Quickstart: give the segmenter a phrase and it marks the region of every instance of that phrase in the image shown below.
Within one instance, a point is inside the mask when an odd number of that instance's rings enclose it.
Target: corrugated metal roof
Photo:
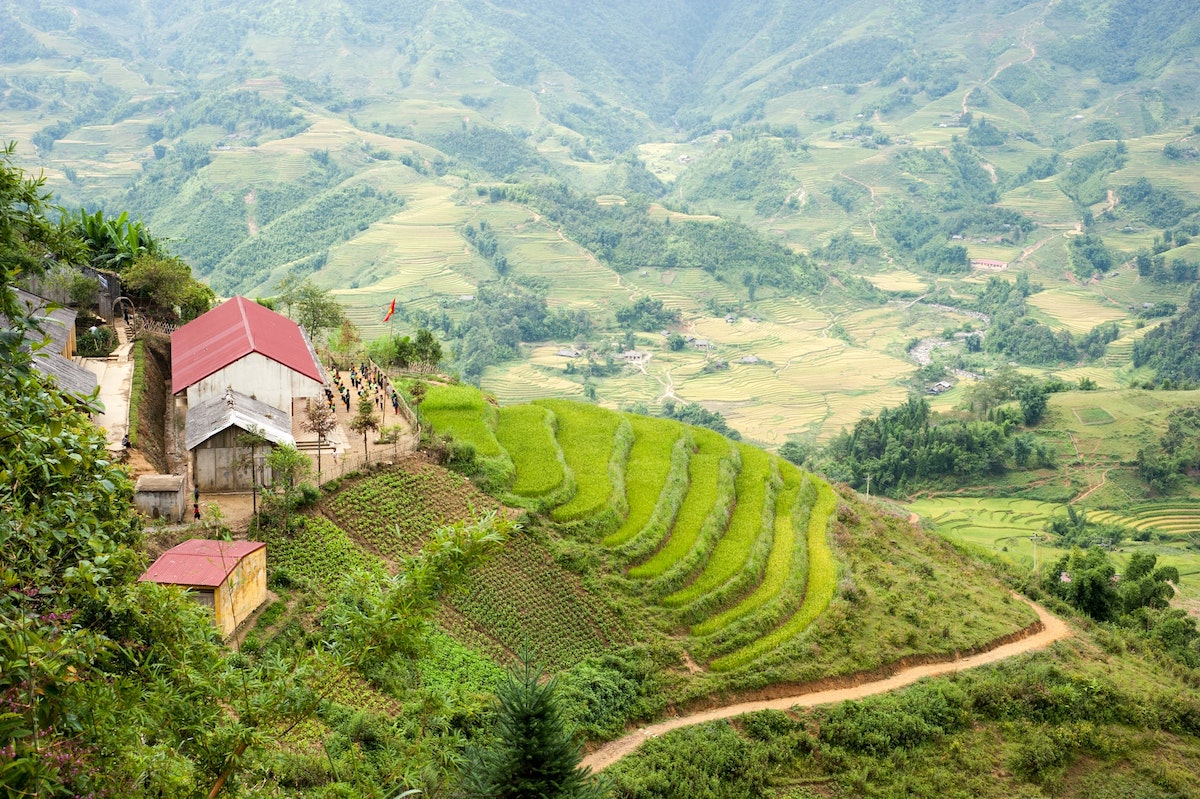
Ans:
[[[64,355],[77,315],[75,311],[62,307],[47,311],[50,301],[14,287],[17,297],[31,315],[37,319],[42,331],[26,330],[24,334],[33,357],[33,366],[41,373],[55,378],[59,390],[81,396],[89,396],[95,391],[98,382],[95,374]],[[6,327],[10,321],[0,314],[0,327]],[[34,346],[41,344],[47,336],[50,341],[44,346]]]
[[[185,448],[190,451],[218,433],[230,427],[248,431],[254,428],[273,444],[294,444],[291,415],[264,402],[232,390],[227,390],[224,395],[212,397],[186,412]]]
[[[173,547],[161,555],[138,580],[156,583],[207,588],[215,588],[222,584],[241,559],[267,545],[263,542],[243,541],[222,541],[202,539],[192,539]]]
[[[320,383],[325,383],[324,374],[299,326],[291,320],[241,296],[237,296],[174,331],[172,335],[172,391],[177,393],[251,353],[256,352]]]

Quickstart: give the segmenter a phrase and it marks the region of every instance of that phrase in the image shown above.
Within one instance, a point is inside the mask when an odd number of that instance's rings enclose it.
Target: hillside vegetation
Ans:
[[[1,102],[25,163],[39,165],[66,204],[127,208],[150,222],[221,293],[271,294],[285,275],[306,274],[335,292],[368,339],[385,333],[378,310],[399,299],[404,333],[425,325],[452,343],[458,369],[505,402],[592,395],[608,407],[655,407],[671,397],[723,412],[734,429],[768,447],[804,437],[821,440],[955,370],[979,375],[1011,361],[1048,372],[1086,369],[1103,384],[1141,379],[1129,357],[1148,308],[1182,307],[1195,276],[1200,187],[1193,181],[1197,9],[1174,1],[905,3],[757,0],[753,5],[675,0],[651,11],[630,3],[411,4],[384,12],[347,0],[321,5],[144,3],[97,9],[92,4],[45,0],[2,12],[6,44]],[[680,315],[670,330],[708,344],[671,348],[655,329],[625,326],[616,311],[640,299],[657,299]],[[980,307],[989,276],[1029,279],[1025,303],[999,315]],[[1104,352],[1078,345],[1101,323],[1116,322],[1117,338]],[[553,353],[568,342],[585,343],[586,368],[573,370]],[[637,370],[619,366],[614,343],[653,356]],[[120,43],[130,29],[143,31],[137,45]]]

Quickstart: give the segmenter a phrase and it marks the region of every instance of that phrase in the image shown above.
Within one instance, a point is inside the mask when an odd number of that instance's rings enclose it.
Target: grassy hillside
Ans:
[[[326,5],[135,4],[111,9],[47,0],[4,12],[3,28],[28,45],[4,49],[0,103],[25,163],[42,167],[64,202],[126,208],[140,215],[222,293],[270,294],[283,274],[309,274],[336,293],[367,340],[384,334],[381,309],[398,299],[401,332],[420,323],[435,327],[484,387],[506,403],[594,394],[606,407],[653,407],[672,397],[720,412],[749,439],[774,447],[793,437],[822,439],[935,380],[910,355],[912,341],[934,341],[934,366],[983,373],[1013,359],[1010,355],[965,353],[956,332],[988,326],[963,315],[990,278],[1031,280],[1027,314],[1055,331],[1081,336],[1100,321],[1118,321],[1121,335],[1103,359],[1056,363],[1053,371],[1117,388],[1134,378],[1128,357],[1144,303],[1183,302],[1190,287],[1200,186],[1195,179],[1196,10],[1186,4],[1117,0],[1088,7],[1064,2],[898,3],[759,0],[753,6],[676,1],[648,12],[636,4],[414,4],[380,13],[348,0]],[[503,276],[582,324],[501,333],[487,320]],[[658,298],[681,315],[672,331],[706,340],[708,348],[671,350],[656,330],[622,330],[614,312],[640,297]],[[571,372],[553,352],[583,339],[602,363],[628,331],[651,359],[639,368]],[[1143,248],[1160,258],[1143,275],[1132,259]],[[1081,252],[1111,266],[1093,280]],[[570,212],[545,200],[556,192],[576,198]],[[145,32],[136,46],[120,43],[129,28]]]

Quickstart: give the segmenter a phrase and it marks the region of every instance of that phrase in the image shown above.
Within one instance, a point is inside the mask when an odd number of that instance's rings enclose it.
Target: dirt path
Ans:
[[[1042,626],[1040,631],[1016,641],[1000,645],[981,653],[957,659],[906,668],[885,679],[874,680],[845,688],[815,691],[776,699],[738,703],[671,719],[640,729],[608,743],[584,758],[583,763],[594,771],[601,771],[637,749],[643,741],[678,728],[769,709],[788,710],[794,707],[810,707],[861,698],[887,692],[911,685],[921,679],[965,670],[1043,648],[1070,635],[1070,630],[1064,621],[1050,614],[1037,604],[1025,600],[1037,613]]]

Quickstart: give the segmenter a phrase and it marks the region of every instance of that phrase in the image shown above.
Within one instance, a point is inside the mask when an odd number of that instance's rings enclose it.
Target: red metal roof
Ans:
[[[192,539],[173,547],[161,555],[139,579],[163,584],[215,588],[222,584],[242,558],[266,546],[264,542],[244,541],[223,541],[200,539]]]
[[[322,373],[299,326],[290,319],[243,297],[237,296],[172,332],[172,391],[178,393],[251,353],[256,352],[318,382],[324,382]]]

